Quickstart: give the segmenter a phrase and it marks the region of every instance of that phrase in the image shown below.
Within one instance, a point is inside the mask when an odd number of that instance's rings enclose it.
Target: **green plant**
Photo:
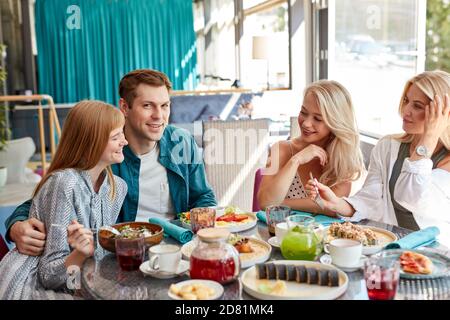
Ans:
[[[1,151],[5,148],[8,138],[9,138],[10,130],[7,126],[6,116],[8,108],[4,105],[0,105],[0,151]],[[3,64],[1,62],[0,64],[0,89],[2,89],[5,84],[5,82],[7,74],[6,70],[3,68]],[[6,50],[6,46],[2,44],[0,44],[0,62],[3,58],[3,54]]]
[[[427,3],[427,49],[426,70],[430,70],[439,69],[450,72],[450,18],[449,20],[450,12],[450,2],[447,0],[428,0]]]

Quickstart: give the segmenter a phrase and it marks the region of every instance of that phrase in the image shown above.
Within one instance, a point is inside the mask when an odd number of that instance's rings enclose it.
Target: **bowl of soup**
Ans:
[[[147,248],[153,245],[158,244],[162,241],[163,237],[163,227],[157,224],[150,223],[146,222],[126,222],[113,225],[112,227],[116,229],[121,233],[120,237],[128,238],[131,239],[140,235],[143,234],[145,239],[145,243]],[[100,230],[98,235],[100,244],[104,249],[109,251],[115,253],[115,239],[120,235],[116,235],[112,232],[107,230]]]

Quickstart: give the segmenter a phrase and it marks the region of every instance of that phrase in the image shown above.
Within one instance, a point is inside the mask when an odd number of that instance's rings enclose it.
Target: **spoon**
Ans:
[[[104,230],[109,231],[116,235],[120,235],[121,233],[116,229],[111,226],[101,226],[99,230]],[[66,228],[62,225],[58,224],[51,224],[52,227],[57,227]],[[94,233],[98,232],[97,231],[97,229],[91,228],[89,229]]]
[[[104,230],[109,231],[116,235],[121,235],[121,233],[115,228],[111,226],[103,226],[98,230]]]

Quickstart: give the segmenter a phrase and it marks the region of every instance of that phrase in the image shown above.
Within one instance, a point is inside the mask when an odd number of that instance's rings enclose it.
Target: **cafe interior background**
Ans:
[[[264,165],[269,144],[300,134],[296,123],[305,86],[319,79],[332,79],[341,82],[351,93],[355,107],[365,165],[368,165],[371,150],[381,136],[401,132],[401,120],[396,110],[405,81],[422,71],[440,69],[450,72],[450,1],[444,0],[148,0],[0,0],[0,93],[2,97],[0,113],[0,234],[4,237],[4,222],[17,205],[28,199],[44,171],[52,160],[64,120],[71,107],[81,99],[99,99],[118,106],[118,82],[123,75],[132,69],[151,68],[166,72],[173,84],[170,123],[190,131],[201,149],[204,145],[203,130],[215,119],[238,127],[240,123],[267,131],[267,136],[247,145],[243,161],[230,167],[226,163],[206,165],[207,178],[215,191],[219,205],[233,204],[249,212],[259,208],[254,202],[254,183],[258,168]],[[225,141],[225,152],[245,140],[234,136],[232,141]]]

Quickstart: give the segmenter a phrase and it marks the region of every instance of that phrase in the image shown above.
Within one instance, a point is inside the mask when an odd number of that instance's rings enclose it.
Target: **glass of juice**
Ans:
[[[190,215],[192,231],[195,235],[196,234],[198,230],[205,228],[213,228],[215,225],[216,211],[214,208],[210,208],[204,207],[206,208],[194,208],[190,210]]]
[[[268,229],[270,236],[275,236],[275,227],[278,223],[285,222],[285,219],[289,216],[291,212],[291,208],[287,206],[279,205],[274,205],[272,206],[268,206],[266,209],[266,217],[268,228]]]
[[[390,257],[385,257],[381,256],[373,256],[365,262],[364,269],[364,277],[368,294],[369,300],[394,300],[398,286],[400,271],[400,264],[397,259]]]
[[[143,234],[137,234],[131,238],[118,236],[115,241],[116,253],[117,259],[121,269],[124,271],[131,271],[138,270],[143,261],[145,253],[145,239]]]

